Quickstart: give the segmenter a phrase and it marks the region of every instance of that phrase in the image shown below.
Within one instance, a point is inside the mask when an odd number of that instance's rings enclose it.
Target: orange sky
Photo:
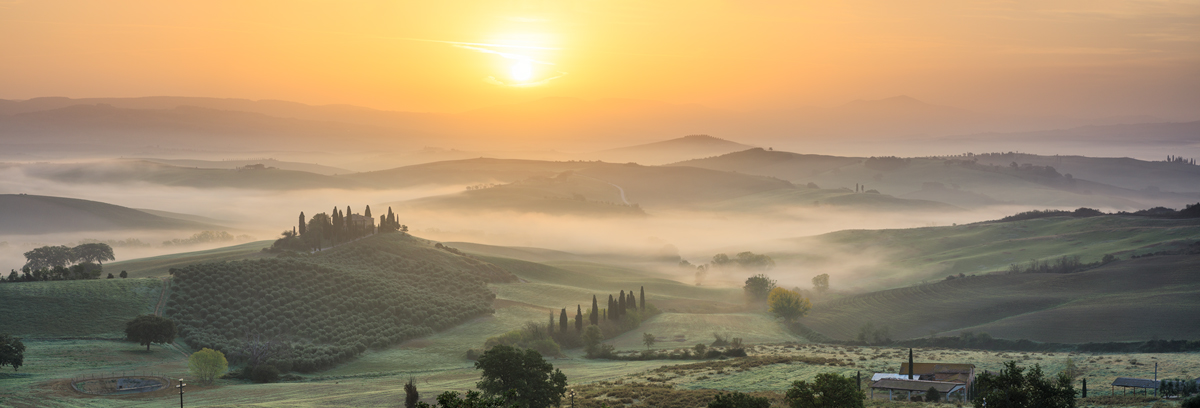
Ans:
[[[163,95],[282,99],[314,104],[342,103],[409,111],[460,111],[551,96],[645,99],[737,109],[771,109],[810,105],[822,106],[906,94],[928,102],[990,112],[1095,116],[1148,114],[1177,119],[1200,120],[1200,1],[1120,1],[1098,0],[985,1],[870,0],[830,1],[593,0],[283,1],[106,1],[0,0],[0,98],[19,99],[41,96],[108,97]],[[512,79],[513,64],[528,64],[532,76],[523,82]]]

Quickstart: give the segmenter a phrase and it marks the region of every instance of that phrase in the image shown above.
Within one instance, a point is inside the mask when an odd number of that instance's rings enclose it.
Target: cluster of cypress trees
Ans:
[[[306,222],[304,212],[300,213],[297,234],[310,248],[318,249],[328,244],[332,246],[351,241],[364,236],[373,234],[377,231],[369,220],[373,220],[369,204],[362,215],[354,214],[348,205],[344,212],[335,206],[330,214],[322,213],[316,214]],[[396,216],[389,207],[387,216],[381,215],[379,232],[398,231],[407,231],[407,227],[399,224]]]
[[[379,223],[378,232],[408,232],[408,227],[399,223],[398,218],[389,206],[387,215],[381,215]],[[368,207],[367,213],[369,217],[369,205]]]
[[[588,319],[590,325],[599,325],[601,320],[619,321],[630,310],[636,310],[645,311],[645,295],[644,286],[639,289],[639,296],[635,296],[632,290],[626,292],[622,290],[615,298],[611,293],[608,297],[608,306],[605,310],[598,307],[597,297],[593,294],[592,305]],[[565,333],[570,329],[571,323],[566,308],[561,308],[556,325],[554,313],[550,311],[547,329],[552,334],[555,330],[555,326],[558,326],[558,332]],[[576,314],[574,318],[574,329],[580,334],[584,328],[584,319],[581,305],[577,305]]]

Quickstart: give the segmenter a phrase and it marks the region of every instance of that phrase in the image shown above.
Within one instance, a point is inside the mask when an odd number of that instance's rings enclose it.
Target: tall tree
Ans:
[[[627,310],[637,310],[637,300],[632,290],[627,293],[627,298],[626,302]]]
[[[789,324],[798,318],[804,316],[812,307],[808,299],[803,298],[796,292],[777,287],[772,289],[768,297],[769,311]]]
[[[404,386],[404,390],[406,395],[405,400],[405,408],[416,408],[419,401],[419,394],[416,387],[414,383],[414,378],[410,377],[408,382]]]
[[[299,225],[298,230],[300,235],[304,235],[306,232],[306,218],[303,212],[300,212],[299,217]]]
[[[594,294],[593,297],[592,306],[590,311],[589,318],[591,325],[599,325],[599,310],[596,296]]]
[[[566,310],[565,308],[562,308],[560,313],[559,324],[559,329],[560,333],[566,333],[568,329],[569,322]]]
[[[372,218],[372,214],[369,206],[368,204],[365,208],[363,215],[363,216],[368,218]]]
[[[0,368],[7,365],[12,367],[16,372],[23,363],[23,354],[25,350],[25,346],[21,341],[21,339],[13,337],[8,334],[0,334]]]
[[[62,246],[43,246],[24,253],[27,262],[24,267],[33,270],[50,269],[56,267],[65,267],[66,265],[74,263],[73,254],[70,247]]]
[[[619,317],[623,317],[626,313],[626,302],[625,293],[622,289],[618,296],[617,308]]]
[[[575,327],[577,332],[582,333],[583,327],[583,320],[581,306],[577,304],[577,313],[575,317]]]
[[[639,308],[643,313],[645,310],[645,297],[644,286],[640,286],[640,295]]]
[[[177,332],[175,324],[172,320],[164,317],[153,315],[141,315],[132,320],[127,322],[125,332],[128,340],[137,342],[147,347],[148,352],[152,343],[164,344],[172,342],[176,336]]]
[[[806,381],[795,381],[785,395],[785,400],[791,408],[864,408],[864,393],[857,385],[855,379],[831,373],[823,373],[817,375],[811,384]]]
[[[549,312],[549,322],[547,328],[547,332],[552,335],[554,333],[555,321],[553,311]]]
[[[508,399],[508,403],[515,403],[522,407],[531,408],[557,407],[561,402],[561,398],[566,390],[567,378],[561,371],[556,369],[535,350],[524,350],[504,345],[496,345],[481,355],[475,364],[476,368],[482,370],[481,380],[475,385],[488,396],[503,396]]]
[[[617,313],[613,296],[612,294],[609,294],[608,298],[607,315],[609,320],[616,320]]]

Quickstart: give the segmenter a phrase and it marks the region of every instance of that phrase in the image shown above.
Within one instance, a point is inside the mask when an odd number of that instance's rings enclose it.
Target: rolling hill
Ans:
[[[1005,161],[1003,166],[966,159],[914,158],[907,159],[842,157],[800,154],[759,149],[751,149],[715,157],[675,163],[670,166],[689,166],[781,178],[799,184],[812,182],[824,188],[849,188],[860,186],[901,198],[942,202],[966,208],[972,208],[1000,204],[1061,208],[1091,207],[1124,210],[1135,210],[1158,206],[1177,208],[1200,200],[1200,194],[1125,188],[1086,179],[1078,175],[1066,176],[1061,169],[1044,166],[1010,168],[1010,161]],[[1172,171],[1168,177],[1155,172],[1137,169],[1141,167],[1165,168],[1170,166],[1142,166],[1148,163],[1126,158],[1104,167],[1093,165],[1087,166],[1112,175],[1106,177],[1097,170],[1090,173],[1109,179],[1118,179],[1131,186],[1140,179],[1143,186],[1162,180],[1177,180],[1176,186],[1194,176],[1186,170]]]
[[[726,154],[751,148],[750,146],[706,135],[691,135],[659,142],[606,150],[589,155],[600,160],[619,163],[633,162],[645,165],[656,165],[677,162],[683,160]]]
[[[176,159],[146,158],[133,159],[164,164],[179,167],[187,167],[211,169],[234,169],[256,165],[262,165],[269,168],[273,167],[277,169],[299,171],[329,176],[333,175],[354,173],[354,171],[346,169],[321,165],[313,163],[307,163],[283,161],[272,159],[219,160],[221,161],[205,160]]]
[[[211,224],[160,216],[129,208],[93,201],[59,197],[18,194],[1,194],[0,202],[0,230],[7,234],[41,234],[65,232],[125,230],[166,230],[173,229],[208,230],[225,228]]]
[[[1200,268],[1200,255],[1165,255],[1115,262],[1088,271],[1066,274],[1024,274],[975,276],[852,296],[817,304],[809,315],[800,322],[825,335],[844,340],[854,339],[863,325],[888,326],[895,340],[937,335],[956,335],[967,330],[999,338],[1068,343],[1142,341],[1153,339],[1193,339],[1200,335],[1200,317],[1194,311],[1200,309],[1200,275],[1194,272]]]
[[[833,275],[834,286],[853,291],[886,289],[942,279],[949,275],[986,273],[1007,270],[1011,264],[1025,265],[1031,260],[1051,261],[1066,256],[1079,256],[1084,263],[1099,262],[1106,253],[1123,258],[1167,250],[1177,250],[1200,240],[1200,219],[1155,219],[1133,216],[1107,215],[1087,218],[1055,217],[1009,222],[987,222],[956,226],[882,230],[848,230],[787,241],[794,249],[769,253],[780,264],[797,265],[809,270],[826,270]]]
[[[1017,153],[987,154],[971,156],[981,164],[1003,166],[1008,166],[1014,162],[1021,164],[1029,163],[1038,166],[1051,166],[1061,173],[1071,174],[1076,178],[1085,179],[1133,190],[1140,190],[1151,194],[1158,191],[1169,192],[1200,192],[1200,166],[1178,163],[1139,160],[1125,157],[1121,158],[1104,158],[1080,156],[1047,156]]]
[[[227,169],[184,167],[141,160],[111,160],[98,162],[74,163],[38,163],[21,165],[22,171],[28,176],[57,182],[76,184],[115,184],[148,183],[168,186],[202,188],[232,188],[274,190],[320,189],[358,189],[367,187],[353,180],[293,170],[275,169]]]

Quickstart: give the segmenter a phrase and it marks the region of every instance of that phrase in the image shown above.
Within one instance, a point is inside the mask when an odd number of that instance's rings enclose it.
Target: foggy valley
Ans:
[[[209,5],[0,2],[1,54],[20,62],[0,65],[0,271],[0,369],[0,407],[63,407],[240,406],[532,408],[1003,407],[1199,407],[1200,393],[1200,80],[1200,6],[1192,2],[911,3],[657,2],[548,1],[295,3],[288,6],[223,1]]]

